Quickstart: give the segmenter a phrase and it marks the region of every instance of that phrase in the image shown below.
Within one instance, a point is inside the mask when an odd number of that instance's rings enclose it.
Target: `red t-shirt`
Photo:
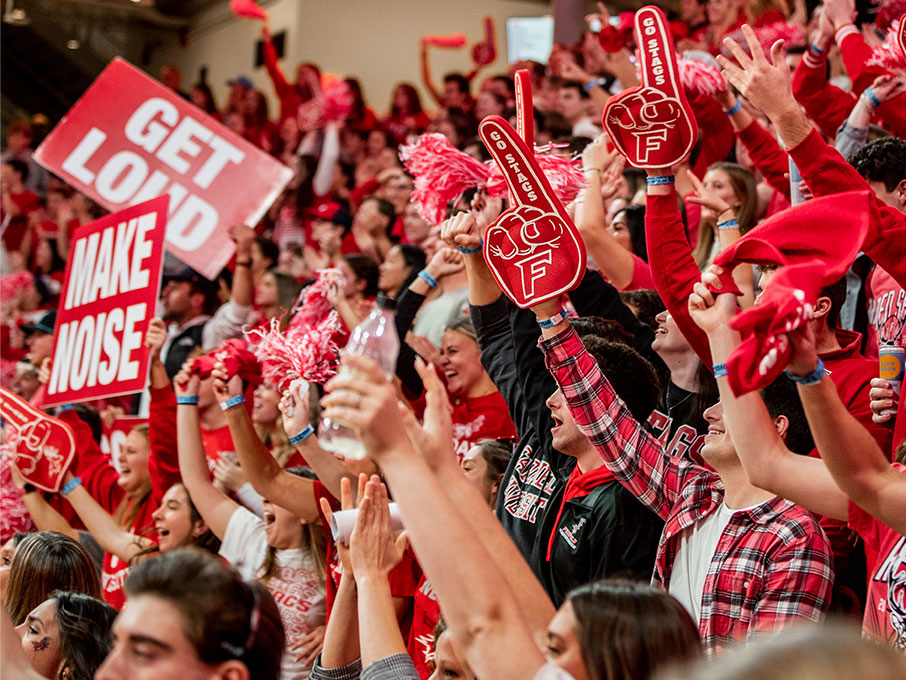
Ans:
[[[8,251],[13,252],[20,250],[23,241],[28,229],[28,215],[40,205],[40,200],[37,194],[29,190],[18,193],[10,193],[10,198],[19,211],[19,215],[13,216],[1,215],[4,222],[8,216],[9,221],[3,232],[2,239]]]
[[[431,675],[434,656],[435,644],[434,629],[441,616],[440,608],[431,584],[423,575],[415,594],[412,626],[408,640],[407,651],[415,666],[421,680],[426,680]]]
[[[867,513],[851,501],[849,507],[849,525],[859,532],[868,547],[878,552],[876,567],[868,585],[867,600],[863,622],[863,633],[872,639],[900,650],[906,650],[906,538]],[[906,467],[894,463],[899,472],[906,474]]]
[[[869,340],[866,349],[866,357],[877,358],[879,346],[883,344],[891,344],[903,347],[906,340],[906,291],[882,268],[874,265],[868,277],[867,288],[869,323]]]
[[[483,439],[517,438],[515,427],[510,418],[506,403],[498,390],[486,395],[472,398],[455,396],[450,397],[452,408],[453,435],[457,457],[459,462],[472,446]]]

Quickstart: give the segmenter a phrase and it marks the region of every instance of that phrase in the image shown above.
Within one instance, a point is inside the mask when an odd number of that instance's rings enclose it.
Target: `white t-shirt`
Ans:
[[[737,510],[730,509],[722,501],[718,508],[707,517],[686,531],[680,539],[679,546],[676,553],[669,583],[668,592],[683,604],[697,623],[700,619],[701,604],[705,582],[714,554],[723,531]]]
[[[281,680],[303,680],[309,678],[311,667],[295,661],[296,652],[291,651],[304,635],[317,626],[324,625],[326,621],[326,602],[325,587],[318,574],[314,558],[310,552],[299,549],[277,550],[275,557],[275,564],[267,586],[278,607],[286,636],[286,646],[281,663]],[[245,508],[239,508],[231,515],[221,546],[220,555],[229,561],[245,580],[253,580],[261,575],[260,569],[268,550],[264,521]]]

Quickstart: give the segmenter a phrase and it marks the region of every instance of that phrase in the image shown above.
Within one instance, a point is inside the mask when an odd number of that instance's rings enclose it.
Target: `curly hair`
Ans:
[[[894,137],[889,137],[869,143],[851,155],[848,161],[859,174],[868,181],[882,182],[888,192],[894,191],[898,184],[906,178],[906,140]]]

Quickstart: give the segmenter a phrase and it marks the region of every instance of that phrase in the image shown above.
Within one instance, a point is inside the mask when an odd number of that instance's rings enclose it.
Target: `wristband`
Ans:
[[[306,440],[310,436],[315,432],[311,425],[307,425],[304,429],[297,434],[289,438],[289,442],[294,445],[298,444]]]
[[[21,491],[21,495],[25,495],[31,493],[33,493],[37,491],[36,487],[30,483],[26,482],[23,486]]]
[[[731,116],[738,112],[742,107],[741,99],[737,99],[736,103],[728,110],[724,111],[726,115]]]
[[[583,90],[588,93],[595,87],[600,85],[600,80],[593,78],[586,83],[583,87]]]
[[[431,289],[437,286],[437,280],[427,272],[428,271],[424,269],[419,272],[417,276],[423,280],[428,284]]]
[[[473,254],[480,253],[483,248],[483,238],[480,242],[476,248],[472,249],[466,248],[462,246],[457,246],[457,250],[461,253],[466,254]]]
[[[220,405],[221,410],[225,411],[234,406],[241,404],[245,402],[245,396],[241,395],[236,395],[230,398],[225,402],[221,402]]]
[[[176,403],[179,405],[197,405],[199,401],[199,397],[196,395],[180,395],[176,397]]]
[[[597,168],[583,168],[583,173],[596,173],[600,176],[603,176],[603,171]]]
[[[821,381],[825,375],[825,364],[819,357],[817,366],[810,374],[803,376],[794,375],[787,370],[784,371],[788,378],[797,384],[808,385],[815,384]]]
[[[650,186],[654,185],[658,185],[673,184],[675,181],[675,175],[665,175],[663,176],[647,176],[647,184]]]
[[[826,50],[819,47],[813,42],[811,42],[809,46],[809,48],[814,54],[818,55],[822,55],[824,54]]]
[[[247,267],[251,266],[251,260],[244,260],[242,261],[238,261],[235,263],[237,267],[239,266],[243,266]]]
[[[726,376],[728,372],[727,370],[726,363],[719,363],[712,366],[713,373],[715,378]]]
[[[567,314],[566,310],[562,309],[554,315],[546,319],[536,319],[540,328],[550,328],[557,325],[567,318]]]
[[[719,230],[726,229],[738,229],[739,225],[738,220],[734,218],[717,223],[717,227]]]
[[[78,477],[74,477],[61,488],[61,494],[65,496],[77,487],[82,484],[82,480]]]
[[[873,91],[871,87],[867,87],[862,94],[869,100],[869,101],[874,109],[881,105],[881,102]]]

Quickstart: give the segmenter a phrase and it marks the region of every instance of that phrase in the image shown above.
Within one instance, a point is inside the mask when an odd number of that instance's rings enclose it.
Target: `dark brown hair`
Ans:
[[[31,611],[48,599],[55,590],[61,590],[88,595],[101,599],[101,586],[98,573],[87,551],[75,540],[59,532],[48,531],[30,534],[19,543],[11,564],[5,597],[5,608],[14,626],[20,625]]]
[[[67,680],[92,680],[97,669],[103,662],[112,647],[111,627],[118,613],[114,608],[95,598],[86,595],[56,590],[51,597],[55,602],[55,617],[58,624],[60,647],[60,655],[63,666],[58,677],[64,678],[64,671],[68,670]]]
[[[131,569],[125,583],[127,597],[147,596],[156,597],[166,601],[180,612],[182,619],[182,632],[202,663],[214,665],[238,658],[248,669],[251,677],[257,680],[278,680],[285,637],[278,609],[266,586],[258,581],[245,583],[235,571],[226,566],[217,557],[196,548],[180,548],[146,561]]]
[[[686,661],[700,656],[702,651],[697,625],[682,605],[670,595],[649,585],[621,580],[608,580],[590,583],[572,590],[567,596],[576,617],[576,634],[589,677],[593,680],[646,680],[669,664]]]

